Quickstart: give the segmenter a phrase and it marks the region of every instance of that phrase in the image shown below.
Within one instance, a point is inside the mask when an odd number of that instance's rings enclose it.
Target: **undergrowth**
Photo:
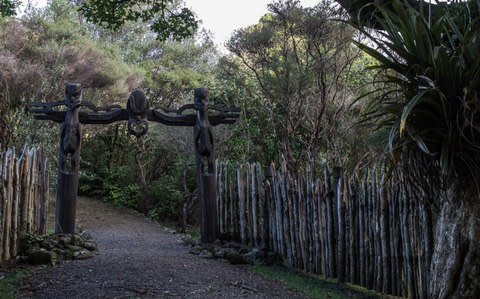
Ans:
[[[271,266],[255,265],[248,268],[252,271],[260,274],[263,276],[274,279],[283,283],[292,289],[302,292],[306,296],[310,298],[331,298],[335,299],[352,298],[370,298],[374,299],[381,298],[395,298],[390,296],[381,295],[372,290],[368,290],[359,286],[346,283],[347,284],[340,284],[334,279],[325,280],[319,275],[306,274],[298,271],[280,266]]]
[[[16,269],[4,273],[0,272],[0,298],[5,299],[11,299],[15,298],[16,289],[16,285],[21,278],[25,276],[25,271]]]

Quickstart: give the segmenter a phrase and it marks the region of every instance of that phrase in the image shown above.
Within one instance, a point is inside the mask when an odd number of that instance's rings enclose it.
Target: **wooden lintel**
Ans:
[[[85,124],[107,124],[115,122],[115,121],[128,120],[128,113],[126,109],[119,109],[114,111],[98,113],[94,112],[79,112],[79,119],[80,123]],[[62,123],[65,119],[66,111],[55,111],[34,111],[34,118],[40,120],[50,120],[58,123]]]
[[[194,126],[197,118],[196,114],[171,114],[156,110],[149,110],[147,116],[149,121],[159,122],[169,126]],[[128,113],[126,109],[118,109],[113,111],[97,113],[95,112],[79,112],[79,121],[83,124],[107,124],[123,120],[128,120]],[[66,113],[65,111],[43,110],[45,111],[36,110],[34,113],[34,118],[38,120],[50,120],[61,124],[64,121]],[[221,113],[209,115],[209,120],[212,126],[216,126],[220,124],[233,124],[240,115],[237,113],[225,113]]]

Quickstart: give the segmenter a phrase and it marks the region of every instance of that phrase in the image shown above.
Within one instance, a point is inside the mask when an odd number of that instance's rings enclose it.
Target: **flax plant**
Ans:
[[[365,119],[382,128],[390,130],[387,143],[395,163],[401,160],[405,176],[411,171],[416,172],[415,179],[424,181],[423,186],[436,182],[441,182],[430,195],[431,201],[425,201],[425,211],[418,211],[426,216],[433,211],[433,249],[425,254],[431,267],[427,274],[428,288],[424,294],[430,298],[480,298],[480,190],[479,186],[480,170],[479,162],[480,140],[480,0],[447,4],[432,18],[427,10],[412,8],[407,2],[396,0],[387,6],[372,4],[376,10],[373,16],[379,30],[373,35],[360,24],[352,24],[371,40],[367,43],[355,42],[357,46],[377,60],[378,64],[374,67],[383,72],[382,82],[386,87],[369,95]],[[412,195],[418,200],[425,200],[425,192]]]
[[[476,1],[452,8],[445,8],[445,12],[434,20],[430,19],[427,12],[415,10],[405,2],[393,1],[391,10],[374,4],[377,10],[375,17],[382,30],[373,35],[357,24],[358,29],[370,39],[371,43],[362,43],[355,40],[356,45],[380,62],[373,67],[385,72],[383,83],[390,88],[378,90],[368,103],[366,117],[380,127],[388,127],[390,131],[388,145],[391,152],[396,153],[407,147],[415,146],[436,161],[442,173],[446,177],[476,173],[479,168],[478,161],[480,145],[480,103],[479,99],[480,83],[480,19],[476,16],[480,15],[480,2]]]

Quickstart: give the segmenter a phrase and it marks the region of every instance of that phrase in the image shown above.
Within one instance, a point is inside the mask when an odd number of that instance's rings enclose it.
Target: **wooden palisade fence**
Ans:
[[[29,148],[26,146],[20,154],[16,153],[14,148],[9,149],[5,152],[1,153],[0,170],[1,187],[0,192],[0,262],[8,260],[16,256],[18,248],[18,243],[21,236],[27,233],[38,234],[45,234],[47,227],[47,221],[49,190],[48,173],[47,165],[48,161],[41,147],[35,148]]]
[[[263,170],[258,163],[235,166],[223,161],[217,164],[217,200],[219,216],[218,222],[220,233],[231,233],[244,244],[271,249],[280,254],[287,265],[308,272],[336,278],[341,282],[349,282],[388,294],[413,298],[425,298],[432,240],[431,215],[423,206],[423,200],[396,173],[386,183],[384,178],[379,178],[375,167],[347,177],[341,174],[341,168],[335,168],[331,171],[325,167],[321,175],[315,178],[308,166],[304,174],[295,177],[287,172],[285,162],[277,171],[273,164]]]

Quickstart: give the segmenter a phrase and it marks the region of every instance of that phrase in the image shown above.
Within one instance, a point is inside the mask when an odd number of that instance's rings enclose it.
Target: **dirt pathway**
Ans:
[[[221,261],[201,258],[188,253],[189,248],[184,246],[179,236],[168,233],[158,225],[135,213],[114,207],[98,200],[79,198],[77,209],[77,222],[90,233],[99,246],[99,254],[93,258],[86,260],[69,262],[55,267],[37,268],[32,275],[22,282],[19,298],[167,298],[305,298],[300,294],[290,290],[281,284],[248,271],[246,266],[232,265]]]

